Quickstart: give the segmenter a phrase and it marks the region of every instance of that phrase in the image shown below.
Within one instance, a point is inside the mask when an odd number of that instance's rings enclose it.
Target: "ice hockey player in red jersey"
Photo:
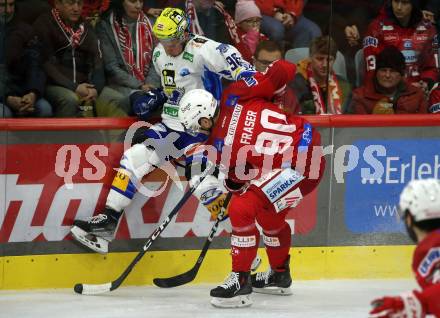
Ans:
[[[399,209],[403,214],[403,218],[410,238],[418,244],[414,252],[412,267],[421,290],[410,291],[394,297],[384,297],[373,301],[372,304],[374,308],[370,313],[370,318],[420,318],[426,315],[434,315],[434,317],[440,317],[440,181],[435,179],[425,179],[423,180],[413,180],[405,187],[400,197]]]
[[[252,304],[251,291],[283,295],[290,294],[291,277],[289,262],[289,252],[291,245],[291,229],[285,219],[289,207],[293,207],[317,186],[323,173],[325,162],[321,154],[320,135],[309,122],[300,117],[285,113],[277,104],[270,102],[294,76],[295,66],[289,62],[281,60],[273,63],[265,73],[256,75],[254,78],[234,83],[224,92],[219,114],[215,101],[210,94],[202,90],[193,90],[183,96],[180,106],[179,117],[187,132],[203,132],[210,133],[209,144],[214,146],[220,168],[224,173],[224,187],[234,193],[228,207],[229,216],[232,226],[231,245],[232,271],[224,283],[211,291],[213,305],[219,307],[244,307]],[[260,225],[263,231],[263,238],[270,265],[268,271],[250,275],[251,264],[257,253],[260,236],[256,223]],[[215,189],[206,189],[206,193],[213,193]]]

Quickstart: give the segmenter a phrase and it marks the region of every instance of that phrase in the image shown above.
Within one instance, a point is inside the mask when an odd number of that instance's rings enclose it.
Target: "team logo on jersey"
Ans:
[[[431,113],[439,113],[440,111],[440,103],[436,103],[436,104],[431,105],[428,110]]]
[[[173,70],[164,69],[162,72],[163,81],[165,88],[174,88],[176,87],[175,78],[175,71]]]
[[[300,152],[305,151],[307,147],[308,147],[312,140],[312,128],[311,124],[307,123],[305,123],[303,127],[304,129],[304,130],[302,134],[300,142],[299,140],[298,151]]]
[[[222,43],[220,45],[216,47],[216,51],[217,50],[222,54],[226,53],[229,49],[229,45]]]
[[[184,52],[183,55],[182,59],[183,58],[185,60],[187,60],[191,62],[192,64],[194,56],[194,55],[188,52]]]
[[[417,27],[416,30],[417,31],[425,31],[428,29],[423,25],[421,25]]]
[[[411,40],[405,40],[403,43],[403,47],[407,49],[409,49],[413,47],[413,44]]]
[[[239,95],[229,94],[228,94],[225,104],[230,107],[235,107],[236,103],[237,104],[239,97]]]
[[[190,72],[188,68],[183,68],[179,73],[180,76],[184,77],[190,74]]]
[[[433,267],[437,266],[440,262],[440,247],[435,247],[437,248],[431,248],[420,264],[418,268],[418,270],[419,274],[423,277],[425,277],[429,275]]]
[[[374,37],[370,36],[368,36],[364,38],[363,42],[363,46],[366,47],[377,47],[378,45],[378,39]]]

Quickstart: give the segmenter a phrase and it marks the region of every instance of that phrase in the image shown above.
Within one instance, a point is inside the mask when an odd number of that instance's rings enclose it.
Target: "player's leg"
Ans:
[[[285,219],[288,209],[297,206],[304,196],[310,193],[318,185],[323,173],[324,161],[319,161],[317,165],[320,169],[317,173],[317,177],[313,178],[307,178],[293,169],[289,168],[278,170],[273,170],[270,175],[254,182],[251,187],[265,202],[266,211],[261,210],[257,212],[256,218],[258,223],[263,228],[263,239],[270,264],[270,268],[265,272],[257,273],[251,277],[254,291],[264,293],[283,295],[287,295],[291,294],[290,286],[292,281],[290,271],[290,257],[289,252],[291,245],[291,229]],[[311,165],[306,165],[306,176],[310,177]]]
[[[262,200],[252,191],[248,191],[240,195],[234,195],[229,206],[229,215],[232,226],[231,245],[232,267],[232,271],[230,275],[223,284],[212,290],[210,294],[213,297],[211,302],[214,306],[221,307],[242,307],[249,306],[253,303],[250,297],[252,290],[250,275],[251,266],[257,254],[260,234],[255,223],[255,217],[258,209],[262,208]]]
[[[290,288],[292,281],[290,270],[290,257],[289,252],[291,245],[291,229],[288,223],[284,221],[285,213],[277,214],[272,211],[263,213],[257,215],[257,221],[263,229],[263,240],[268,257],[270,266],[267,271],[257,273],[251,276],[252,285],[255,292],[282,295],[289,295],[292,293]]]
[[[287,212],[287,208],[297,205],[302,198],[302,194],[299,188],[299,184],[305,180],[305,177],[291,168],[285,169],[275,169],[260,179],[253,181],[250,188],[259,196],[265,209],[261,209],[257,211],[256,220],[263,230],[263,239],[268,257],[270,266],[267,271],[254,274],[251,278],[252,284],[254,291],[258,292],[283,295],[291,295],[290,285],[292,281],[291,277],[289,264],[290,260],[289,252],[291,244],[291,228],[285,220]]]
[[[108,249],[108,243],[113,240],[120,220],[123,213],[123,209],[128,206],[137,190],[137,182],[145,175],[153,170],[155,165],[159,164],[159,160],[153,149],[148,148],[142,144],[137,144],[126,150],[120,162],[120,166],[112,183],[112,185],[106,201],[106,207],[101,213],[86,220],[75,220],[72,227],[71,232],[75,239],[82,243],[93,250],[100,253],[107,253]]]
[[[113,180],[106,202],[106,207],[101,213],[86,220],[75,220],[71,232],[74,238],[86,246],[99,253],[107,253],[108,249],[108,243],[113,240],[124,209],[130,204],[141,183],[142,178],[152,171],[164,161],[163,154],[158,154],[152,146],[142,143],[134,145],[124,152],[120,162],[120,166]],[[163,124],[157,124],[146,131],[147,138],[159,141],[166,137],[169,131]]]

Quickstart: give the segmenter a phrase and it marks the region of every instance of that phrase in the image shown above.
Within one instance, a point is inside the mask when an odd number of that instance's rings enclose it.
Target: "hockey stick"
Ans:
[[[191,196],[194,191],[211,171],[214,164],[210,164],[203,172],[200,177],[190,188],[184,195],[158,228],[152,233],[142,248],[142,249],[124,271],[115,281],[102,284],[83,284],[79,283],[74,286],[74,291],[79,294],[92,295],[108,292],[117,289],[127,277],[135,266],[144,255],[156,239],[164,230],[168,225],[172,219]]]
[[[232,196],[232,192],[229,192],[226,197],[221,210],[204,244],[200,254],[194,266],[190,270],[186,272],[173,277],[165,278],[154,278],[153,283],[157,286],[163,288],[169,288],[183,285],[188,283],[194,280],[205,257],[215,234],[217,231],[219,224],[223,218],[224,213],[226,208],[227,207]]]

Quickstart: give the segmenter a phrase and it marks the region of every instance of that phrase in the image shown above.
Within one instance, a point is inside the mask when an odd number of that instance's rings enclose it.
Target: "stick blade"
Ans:
[[[194,280],[196,276],[197,272],[192,269],[191,270],[187,272],[173,277],[165,278],[157,278],[153,279],[153,283],[157,286],[161,288],[170,288],[180,286],[188,283]]]
[[[107,283],[105,284],[76,284],[74,287],[74,291],[79,294],[86,295],[95,295],[100,294],[111,291],[112,290],[111,288],[112,284],[111,283]]]

